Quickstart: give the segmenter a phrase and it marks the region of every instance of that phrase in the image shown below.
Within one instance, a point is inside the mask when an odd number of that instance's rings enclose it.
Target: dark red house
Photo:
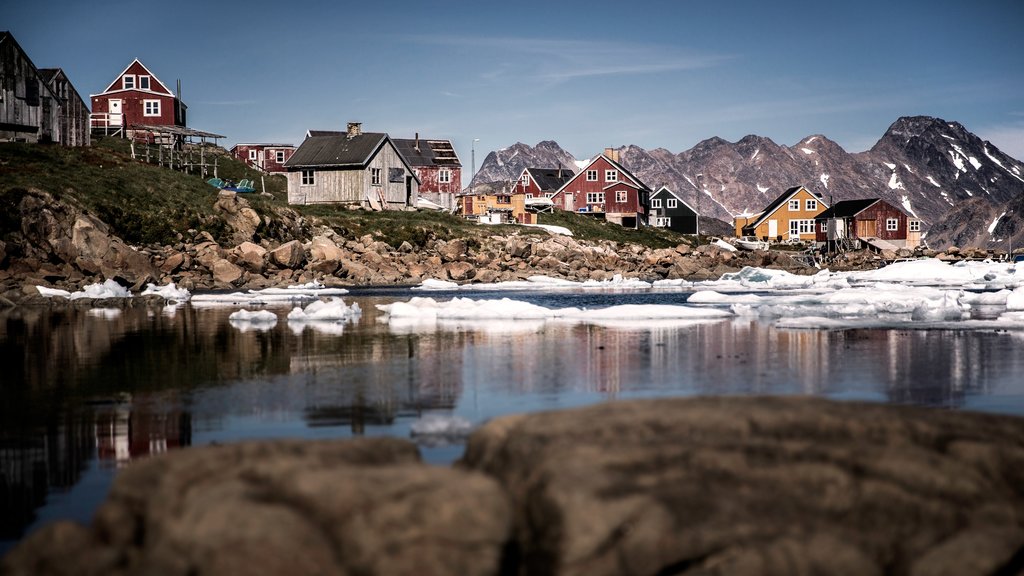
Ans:
[[[524,194],[526,199],[537,198],[551,198],[557,193],[559,189],[576,174],[572,169],[560,167],[556,168],[524,168],[518,179],[514,183],[512,193],[517,194]]]
[[[113,133],[123,129],[130,132],[135,126],[186,126],[186,106],[171,90],[145,67],[139,60],[135,59],[125,70],[114,79],[102,93],[91,95],[92,107],[91,125],[94,132]]]
[[[856,247],[863,243],[880,248],[914,248],[920,241],[921,224],[919,219],[909,217],[900,209],[879,198],[847,200],[838,202],[815,217],[815,241],[831,248]]]
[[[420,181],[418,191],[419,197],[435,204],[447,210],[452,210],[456,204],[456,196],[460,193],[462,184],[461,163],[450,140],[421,138],[417,132],[414,139],[391,139],[395,146],[413,169]]]
[[[231,148],[230,153],[236,158],[246,163],[253,168],[271,173],[283,173],[287,171],[283,165],[294,154],[296,147],[289,144],[257,143],[239,143]]]
[[[565,183],[552,198],[556,208],[582,213],[593,214],[626,227],[634,228],[647,221],[648,202],[652,190],[618,162],[618,153],[611,149],[606,149],[605,153],[596,157],[583,169]]]

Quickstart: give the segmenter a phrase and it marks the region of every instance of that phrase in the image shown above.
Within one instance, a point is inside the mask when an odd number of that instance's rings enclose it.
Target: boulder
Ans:
[[[243,270],[226,259],[220,259],[213,264],[211,271],[213,278],[216,282],[227,284],[233,284],[239,280],[243,274]]]
[[[331,239],[324,236],[317,236],[310,241],[309,249],[311,262],[315,262],[327,260],[339,261],[346,257],[346,252],[337,246]]]
[[[160,266],[160,270],[165,274],[171,274],[181,269],[185,262],[186,255],[180,252],[174,252],[166,258]]]
[[[744,575],[833,574],[943,574],[976,575],[1016,572],[1024,535],[1024,419],[983,414],[794,397],[697,398],[608,402],[581,409],[505,417],[490,421],[472,435],[459,467],[486,472],[498,479],[513,497],[521,574],[596,575],[631,574],[719,574]]]
[[[265,258],[268,251],[260,245],[250,242],[243,242],[236,247],[232,252],[236,262],[251,272],[260,273],[264,271],[266,262]]]
[[[471,280],[475,275],[476,270],[474,266],[467,262],[450,262],[444,265],[444,269],[447,276],[450,280],[458,282]]]
[[[463,240],[458,239],[438,244],[437,251],[443,262],[452,262],[460,260],[466,256],[468,249],[468,244]]]
[[[221,190],[218,195],[218,199],[214,205],[214,210],[219,213],[232,232],[232,240],[237,243],[251,240],[261,222],[260,215],[250,207],[247,200],[240,198],[235,191]]]
[[[281,268],[295,269],[300,268],[305,260],[305,253],[301,243],[297,240],[292,240],[269,252],[270,261]]]
[[[494,481],[476,473],[430,466],[421,463],[414,443],[394,439],[362,439],[350,441],[278,441],[195,447],[134,463],[118,474],[106,502],[99,508],[91,529],[65,521],[33,533],[3,560],[0,571],[9,575],[104,574],[123,576],[134,574],[302,575],[325,574],[446,574],[497,575],[511,531],[511,512],[507,497]]]

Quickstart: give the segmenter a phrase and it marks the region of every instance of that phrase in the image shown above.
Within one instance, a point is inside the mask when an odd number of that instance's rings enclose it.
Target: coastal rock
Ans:
[[[233,284],[239,280],[243,274],[243,270],[226,259],[221,259],[213,264],[211,270],[213,278],[216,282],[227,284]]]
[[[186,255],[180,252],[175,252],[167,257],[160,266],[160,270],[165,274],[172,274],[182,268],[185,262]]]
[[[266,249],[259,245],[251,242],[243,242],[236,247],[232,252],[236,262],[249,271],[260,274],[264,271],[266,262],[265,259],[267,253]]]
[[[252,240],[261,221],[258,213],[249,206],[248,201],[239,197],[235,191],[221,190],[218,194],[218,199],[214,205],[214,210],[219,213],[226,223],[233,231],[232,240],[236,243]]]
[[[473,265],[467,262],[448,262],[444,267],[447,277],[453,281],[460,282],[469,280],[473,278],[475,274],[475,269]]]
[[[441,257],[443,262],[451,262],[459,260],[466,256],[468,248],[466,241],[459,239],[439,244],[437,251]]]
[[[309,246],[310,258],[310,262],[327,261],[339,261],[346,257],[346,252],[340,248],[330,239],[325,236],[317,236],[312,239]]]
[[[292,240],[269,252],[269,258],[271,262],[278,266],[283,268],[294,269],[301,267],[305,259],[305,254],[301,243],[296,240]]]
[[[5,559],[0,571],[10,575],[107,574],[116,576],[134,574],[300,575],[327,574],[498,574],[503,552],[511,533],[511,510],[506,496],[495,482],[481,474],[423,465],[414,444],[397,439],[360,439],[351,441],[274,441],[194,448],[139,462],[120,472],[106,502],[99,508],[91,530],[68,522],[53,524],[29,537]]]
[[[793,397],[723,397],[603,403],[583,409],[505,417],[490,421],[472,436],[460,466],[495,476],[513,497],[521,574],[561,575],[670,574],[788,575],[793,574],[941,574],[980,575],[1017,572],[1024,532],[1024,420],[1010,417]]]

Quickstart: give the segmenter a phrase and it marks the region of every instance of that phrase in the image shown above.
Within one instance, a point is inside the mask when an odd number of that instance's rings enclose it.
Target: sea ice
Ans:
[[[155,295],[160,296],[169,301],[176,302],[187,302],[191,296],[190,292],[186,289],[182,288],[178,289],[172,281],[166,285],[162,286],[158,286],[152,283],[148,283],[146,288],[141,294],[142,296],[151,295]]]
[[[251,311],[243,309],[233,312],[229,317],[229,324],[243,332],[252,330],[259,331],[264,331],[273,328],[277,322],[277,315],[271,311],[265,310]]]

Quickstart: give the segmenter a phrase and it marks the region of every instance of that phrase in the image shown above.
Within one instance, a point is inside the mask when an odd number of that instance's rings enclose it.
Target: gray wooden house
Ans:
[[[349,123],[347,132],[311,131],[284,165],[288,182],[288,200],[290,204],[320,204],[324,203],[355,204],[374,209],[406,209],[415,207],[418,197],[419,180],[415,172],[386,133],[363,133],[359,123]]]

